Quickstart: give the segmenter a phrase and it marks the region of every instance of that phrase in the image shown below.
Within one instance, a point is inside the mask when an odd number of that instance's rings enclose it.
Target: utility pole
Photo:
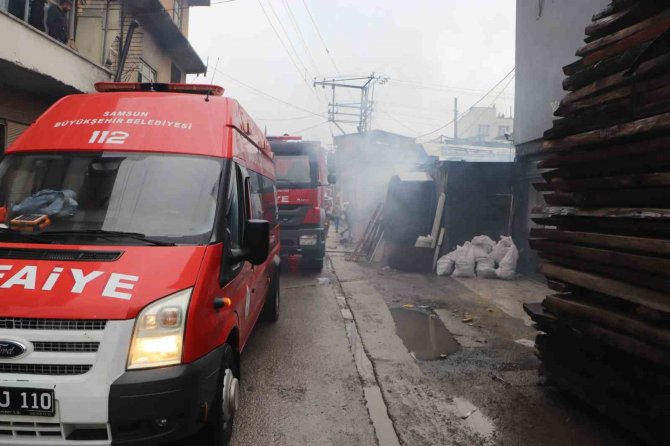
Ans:
[[[458,98],[454,98],[454,141],[457,142],[458,138]]]
[[[377,83],[382,85],[389,80],[373,73],[366,77],[337,78],[327,79],[320,81],[314,80],[314,86],[320,85],[324,88],[329,87],[332,89],[332,100],[329,104],[328,114],[329,122],[333,122],[343,133],[345,133],[339,124],[356,124],[359,133],[366,132],[370,129],[374,107],[374,88]],[[336,88],[354,89],[360,91],[360,102],[348,103],[337,103]]]

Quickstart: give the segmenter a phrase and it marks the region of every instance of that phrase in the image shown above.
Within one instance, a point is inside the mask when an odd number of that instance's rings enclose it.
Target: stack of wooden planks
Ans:
[[[364,259],[369,263],[373,261],[379,247],[382,242],[384,233],[383,226],[383,213],[384,207],[382,203],[379,203],[376,208],[369,222],[363,235],[355,246],[354,251],[345,260],[358,262]]]
[[[564,68],[567,94],[556,111],[557,121],[545,135],[544,150],[547,157],[539,163],[545,182],[535,185],[544,195],[547,206],[537,210],[534,220],[540,227],[531,231],[531,244],[543,260],[541,269],[554,293],[538,305],[526,305],[526,310],[541,331],[535,343],[547,379],[589,403],[649,444],[667,444],[670,437],[670,330],[670,3],[666,0],[617,0],[596,16],[586,30],[585,44],[577,52],[580,60]]]

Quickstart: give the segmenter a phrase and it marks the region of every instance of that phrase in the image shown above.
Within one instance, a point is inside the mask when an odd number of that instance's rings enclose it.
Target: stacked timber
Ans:
[[[585,45],[576,52],[580,60],[564,68],[566,95],[557,110],[553,128],[545,133],[545,159],[539,163],[545,182],[535,185],[544,195],[547,206],[536,210],[534,221],[541,226],[531,231],[531,244],[543,260],[541,269],[554,293],[539,304],[525,307],[541,332],[535,342],[545,377],[609,416],[649,444],[670,443],[670,265],[670,1],[618,0],[596,16],[586,30]]]

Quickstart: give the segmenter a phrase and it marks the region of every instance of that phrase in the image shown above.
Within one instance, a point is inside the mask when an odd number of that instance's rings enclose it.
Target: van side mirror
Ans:
[[[331,173],[330,175],[329,173],[327,180],[328,178],[328,183],[331,185],[333,185],[337,183],[337,178],[336,174]]]
[[[244,239],[244,248],[243,248],[245,260],[247,260],[253,265],[259,265],[265,262],[269,255],[270,223],[265,220],[249,220],[246,225]]]

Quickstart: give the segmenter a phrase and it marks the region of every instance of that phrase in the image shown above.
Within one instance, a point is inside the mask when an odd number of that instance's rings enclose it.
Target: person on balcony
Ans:
[[[65,44],[68,44],[68,39],[69,35],[68,30],[68,13],[72,8],[73,5],[72,0],[59,0],[58,5],[51,4],[48,9],[46,23],[48,34],[53,38]]]
[[[28,21],[30,25],[43,32],[46,30],[45,23],[45,9],[47,0],[30,0],[30,12]]]

